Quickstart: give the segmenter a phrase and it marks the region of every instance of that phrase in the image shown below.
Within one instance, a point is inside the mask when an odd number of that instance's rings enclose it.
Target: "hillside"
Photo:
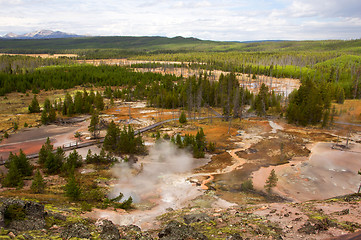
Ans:
[[[319,52],[326,51],[333,51],[349,53],[358,55],[361,54],[361,40],[355,40],[345,41],[341,40],[311,41],[274,41],[252,42],[221,42],[179,37],[170,38],[164,37],[125,37],[115,36],[113,37],[96,37],[49,39],[0,39],[0,51],[7,52],[62,52],[65,50],[71,50],[88,49],[112,49],[132,51],[165,52],[178,52],[201,51],[218,51],[216,52],[233,51],[252,52],[261,51],[315,51]]]

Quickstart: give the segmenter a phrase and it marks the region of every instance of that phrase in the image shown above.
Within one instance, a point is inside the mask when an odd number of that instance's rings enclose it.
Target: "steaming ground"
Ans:
[[[129,213],[122,214],[108,211],[100,211],[92,212],[98,217],[107,218],[118,224],[123,225],[134,224],[146,229],[155,226],[152,226],[156,217],[166,212],[168,208],[177,209],[186,206],[188,202],[202,194],[202,190],[192,185],[187,179],[191,174],[191,170],[207,163],[210,160],[204,159],[194,159],[190,153],[182,149],[178,149],[173,143],[161,141],[150,148],[149,155],[132,167],[127,163],[123,163],[119,164],[113,168],[113,172],[118,180],[110,192],[109,197],[113,198],[118,196],[120,192],[124,195],[123,201],[131,196],[135,204],[140,207],[145,204],[155,206],[149,210],[136,210]]]
[[[178,148],[170,142],[164,142],[162,141],[151,147],[149,154],[144,161],[140,162],[136,166],[130,167],[128,163],[122,163],[114,167],[113,174],[119,179],[117,184],[113,188],[110,194],[110,197],[117,197],[121,191],[125,198],[132,197],[135,203],[138,203],[145,200],[156,193],[162,196],[162,201],[170,202],[172,189],[166,188],[164,190],[164,185],[172,185],[183,181],[174,179],[174,175],[191,171],[195,167],[200,164],[204,164],[204,161],[194,159],[187,151]],[[136,170],[134,168],[138,169],[139,173],[135,175]]]

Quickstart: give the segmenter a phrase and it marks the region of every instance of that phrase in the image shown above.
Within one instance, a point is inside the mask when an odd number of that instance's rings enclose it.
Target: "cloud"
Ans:
[[[0,0],[0,36],[9,32],[23,33],[45,28],[81,34],[102,35],[166,36],[171,37],[177,36],[194,37],[204,39],[234,41],[271,39],[288,39],[292,40],[313,39],[360,38],[359,32],[361,17],[361,0],[346,0],[342,1],[332,0],[327,1],[315,0],[269,0],[248,1],[242,0],[202,0],[198,1],[186,0],[140,0],[136,1],[126,0],[119,1],[113,0],[75,0],[18,0],[10,1]]]
[[[331,18],[340,17],[361,17],[361,1],[357,0],[345,0],[341,1],[337,0],[330,0],[326,1],[320,0],[293,0],[290,9],[295,14],[299,13],[299,16],[304,16],[306,17],[310,15],[316,16],[327,17],[333,17]]]

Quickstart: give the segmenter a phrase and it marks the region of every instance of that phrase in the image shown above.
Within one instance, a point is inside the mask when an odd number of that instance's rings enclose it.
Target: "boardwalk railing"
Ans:
[[[68,151],[76,149],[83,148],[103,143],[104,142],[104,138],[99,138],[95,140],[82,143],[77,142],[73,142],[66,144],[63,145],[62,148],[64,151]],[[162,125],[162,124],[178,120],[178,118],[174,118],[174,119],[165,120],[160,122],[155,123],[140,129],[134,131],[135,135],[149,131],[157,127]],[[206,117],[187,118],[187,120],[202,120],[210,118],[222,118],[224,117],[220,115],[216,115],[218,116]],[[37,154],[33,154],[27,155],[28,160],[29,159],[34,159],[39,157],[39,153],[35,153]],[[5,159],[2,164],[0,161],[0,165],[5,164]],[[53,149],[53,153],[57,152]]]

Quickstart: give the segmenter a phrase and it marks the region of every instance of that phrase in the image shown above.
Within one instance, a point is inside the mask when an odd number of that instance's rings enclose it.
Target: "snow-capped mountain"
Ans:
[[[4,36],[3,37],[3,38],[12,39],[40,39],[59,38],[66,38],[79,37],[83,37],[84,36],[75,34],[69,33],[67,33],[59,31],[45,30],[38,30],[40,31],[36,31],[29,33],[25,33],[27,34],[20,35],[13,33],[9,33]]]

